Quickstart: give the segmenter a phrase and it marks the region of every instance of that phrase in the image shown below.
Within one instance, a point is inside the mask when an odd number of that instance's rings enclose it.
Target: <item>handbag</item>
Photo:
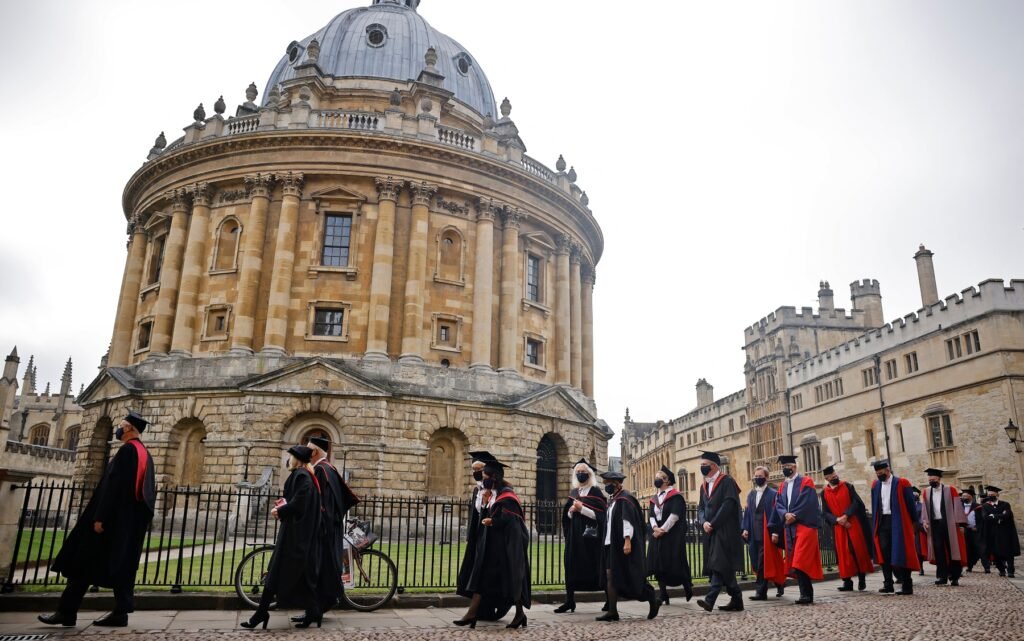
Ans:
[[[597,527],[593,525],[587,525],[582,534],[582,538],[589,539],[594,539],[598,538],[598,534]]]

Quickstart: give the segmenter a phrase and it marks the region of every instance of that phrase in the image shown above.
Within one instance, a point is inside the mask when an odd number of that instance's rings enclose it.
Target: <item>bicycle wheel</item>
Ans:
[[[354,586],[350,588],[346,587],[342,596],[350,607],[358,611],[369,612],[384,606],[392,599],[397,590],[398,585],[397,568],[390,558],[378,550],[366,550],[354,557]]]
[[[234,582],[238,597],[254,609],[258,607],[259,601],[269,570],[270,562],[274,549],[274,545],[265,545],[256,548],[244,556],[235,573]],[[270,607],[274,607],[277,603],[273,603]]]

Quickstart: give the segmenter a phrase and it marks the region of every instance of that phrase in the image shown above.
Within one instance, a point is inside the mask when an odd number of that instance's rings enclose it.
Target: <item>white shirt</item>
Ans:
[[[969,504],[964,504],[964,510],[967,517],[967,523],[970,528],[976,528],[976,515],[973,508],[973,504],[967,503]]]
[[[755,508],[758,507],[763,495],[766,486],[756,486],[755,489]]]
[[[713,489],[714,485],[721,473],[720,470],[714,474],[716,475],[706,479],[707,486],[707,490],[709,497]]]
[[[933,519],[942,519],[942,500],[944,487],[940,484],[938,488],[930,488],[931,492],[931,502]]]
[[[892,475],[890,475],[887,480],[881,482],[880,495],[881,499],[882,513],[884,515],[891,515],[892,512],[890,503],[891,493],[891,487],[893,479]]]
[[[659,527],[656,522],[660,520],[663,512],[662,504],[668,491],[667,489],[659,492],[653,506],[654,515],[649,520],[652,528]],[[678,514],[671,514],[665,521],[661,527],[665,532],[669,531],[679,518]]]
[[[611,498],[609,498],[608,504],[606,534],[605,541],[605,545],[611,545],[611,525],[613,513],[617,503]],[[633,528],[631,523],[627,520],[623,520],[623,538],[632,538],[633,534]]]
[[[596,520],[596,515],[594,511],[590,508],[584,505],[581,509],[581,514],[586,517],[592,520]],[[586,488],[582,487],[579,490],[579,495],[580,497],[589,495],[589,487]],[[575,512],[569,511],[568,515],[570,519],[574,516]]]
[[[795,485],[795,475],[791,479],[786,481],[787,501],[787,507],[791,505],[793,489]]]
[[[482,505],[482,501],[483,493],[486,491],[483,487],[482,481],[477,483],[478,491],[475,500],[475,506],[478,513],[482,513],[484,507],[489,507],[493,506],[496,500],[496,493],[492,491],[490,499],[486,506]]]

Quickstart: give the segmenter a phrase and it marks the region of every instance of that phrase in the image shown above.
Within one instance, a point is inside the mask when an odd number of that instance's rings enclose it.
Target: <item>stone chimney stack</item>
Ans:
[[[709,384],[704,378],[698,380],[696,385],[697,401],[698,408],[702,408],[710,405],[714,403],[713,390],[713,386]]]
[[[936,304],[939,300],[933,262],[932,258],[934,254],[921,243],[918,251],[914,256],[917,265],[917,269],[922,302],[922,307],[926,307]]]
[[[819,284],[818,298],[819,304],[819,312],[832,311],[835,309],[834,304],[834,293],[830,286],[828,281],[821,281]]]
[[[865,328],[878,328],[885,324],[879,282],[873,279],[864,279],[860,281],[855,281],[850,285],[851,291],[851,301],[853,310],[864,312],[864,318]]]

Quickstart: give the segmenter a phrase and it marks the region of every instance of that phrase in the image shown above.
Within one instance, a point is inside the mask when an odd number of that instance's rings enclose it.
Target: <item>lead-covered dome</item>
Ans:
[[[476,110],[482,116],[497,114],[494,96],[488,79],[471,54],[455,40],[431,27],[416,11],[419,0],[374,0],[372,6],[348,10],[336,16],[325,27],[301,40],[291,43],[269,79],[264,96],[264,104],[272,87],[295,76],[295,67],[305,62],[307,46],[315,38],[320,46],[318,64],[325,74],[337,77],[356,77],[389,79],[403,82],[416,79],[424,68],[424,53],[433,46],[438,56],[436,67],[444,77],[443,88],[454,93],[456,99]]]

